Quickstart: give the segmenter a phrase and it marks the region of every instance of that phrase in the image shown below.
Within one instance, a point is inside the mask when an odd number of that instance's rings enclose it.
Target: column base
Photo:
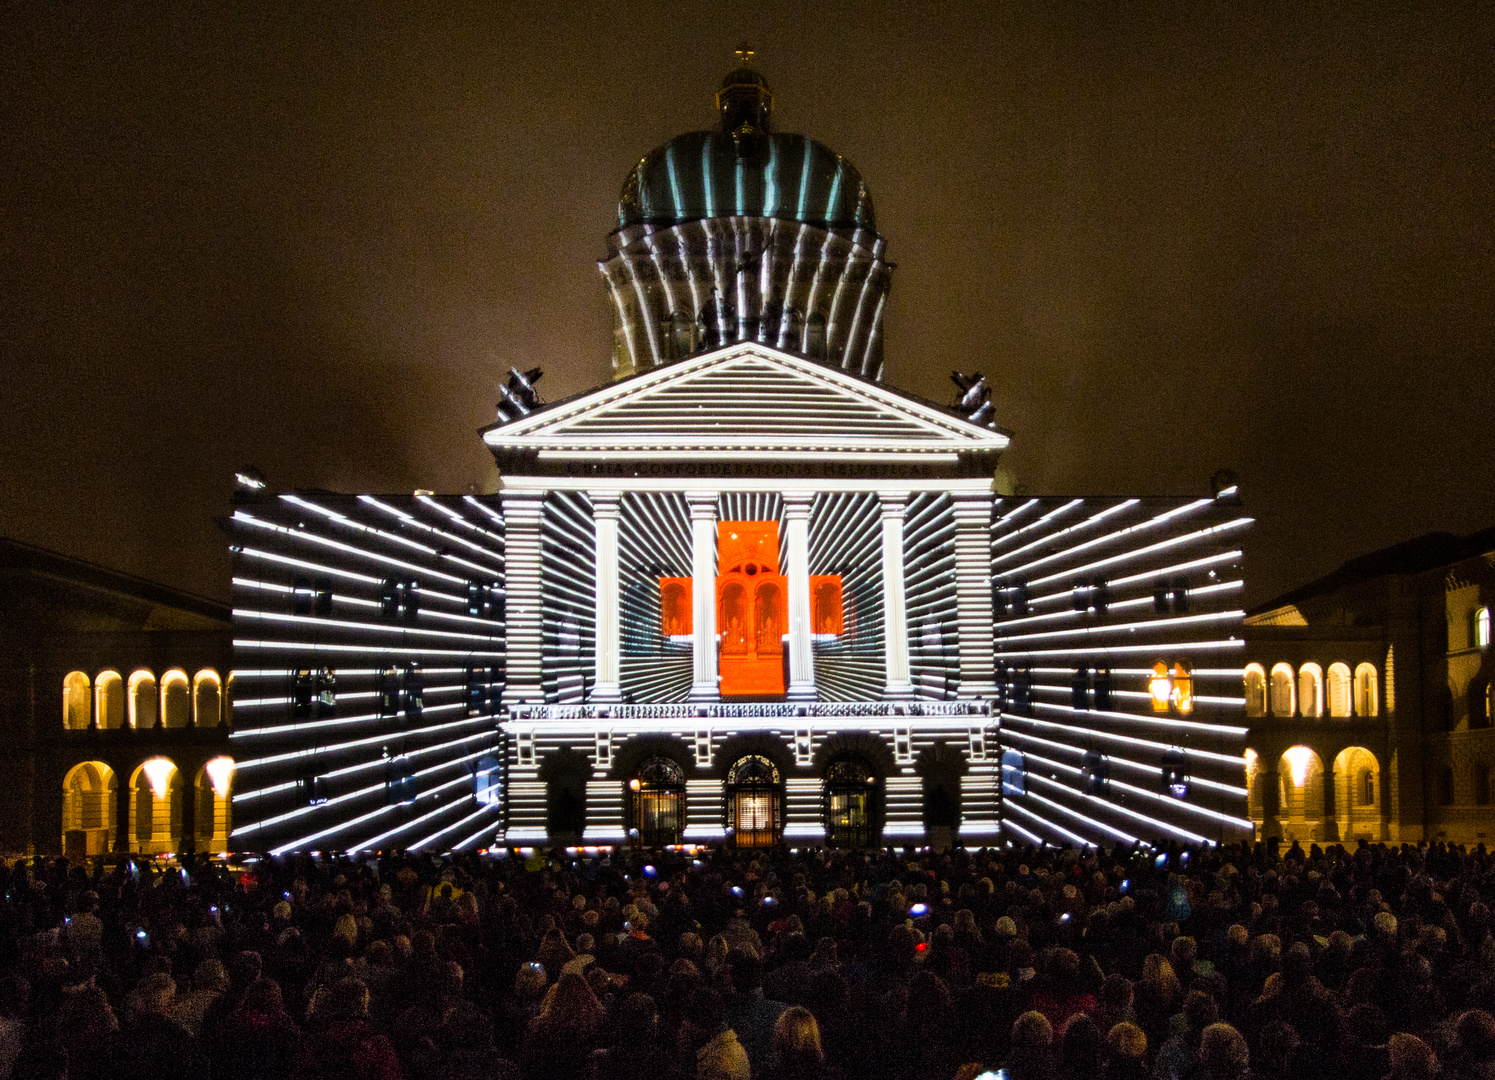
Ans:
[[[786,695],[786,700],[794,702],[812,702],[818,700],[818,690],[814,682],[795,683],[791,682]]]
[[[694,703],[720,703],[720,693],[718,687],[693,684],[687,696],[687,701]]]
[[[915,698],[915,690],[911,682],[905,681],[901,682],[891,682],[886,685],[881,695],[882,700],[896,701],[911,700]]]
[[[601,704],[619,704],[623,700],[620,686],[616,684],[596,684],[588,698],[588,703]]]

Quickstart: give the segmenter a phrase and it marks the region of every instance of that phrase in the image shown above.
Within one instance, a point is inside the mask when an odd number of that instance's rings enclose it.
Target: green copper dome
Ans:
[[[770,133],[758,135],[752,155],[739,156],[737,140],[725,133],[700,131],[682,134],[646,155],[628,175],[619,198],[618,228],[639,224],[666,226],[697,219],[733,216],[772,218],[816,224],[823,227],[876,229],[872,200],[855,166],[817,141],[801,135]]]

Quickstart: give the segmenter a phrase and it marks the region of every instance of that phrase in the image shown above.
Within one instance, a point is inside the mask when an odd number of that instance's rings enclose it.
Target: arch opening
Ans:
[[[783,818],[783,786],[779,769],[769,758],[760,754],[748,754],[738,759],[729,769],[725,790],[727,827],[733,830],[733,841],[737,847],[767,847],[777,843],[782,834]]]
[[[163,756],[148,760],[136,769],[130,780],[129,840],[131,852],[152,854],[174,852],[180,849],[182,834],[182,775],[173,762]]]
[[[638,831],[638,842],[646,846],[661,846],[681,843],[685,824],[685,809],[686,791],[684,771],[680,764],[668,758],[654,757],[644,762],[628,784],[631,828]]]
[[[1299,667],[1297,691],[1299,713],[1304,717],[1313,718],[1322,717],[1324,709],[1323,674],[1321,667],[1316,663],[1310,662]]]
[[[1353,746],[1343,749],[1334,759],[1334,818],[1339,827],[1339,836],[1345,840],[1364,838],[1374,841],[1382,839],[1381,812],[1382,785],[1380,766],[1374,754],[1364,747]]]
[[[98,728],[102,730],[114,730],[123,727],[126,721],[126,705],[125,684],[121,676],[113,670],[106,670],[99,673],[95,683],[95,712]]]
[[[1277,663],[1272,669],[1270,677],[1270,699],[1271,715],[1279,717],[1290,717],[1296,715],[1296,689],[1293,668],[1288,663]]]
[[[1375,717],[1379,715],[1379,683],[1378,672],[1373,664],[1366,662],[1358,665],[1355,671],[1354,689],[1355,693],[1355,711],[1357,716],[1368,717]]]
[[[1253,663],[1247,665],[1244,671],[1245,703],[1246,715],[1253,718],[1265,717],[1267,709],[1267,679],[1265,669],[1259,664]]]
[[[1330,717],[1345,718],[1352,715],[1352,676],[1349,666],[1342,662],[1334,662],[1328,670],[1328,709]]]
[[[158,705],[154,672],[144,669],[139,669],[132,673],[128,682],[129,727],[136,729],[149,729],[157,726],[158,714]]]
[[[65,730],[88,730],[92,721],[91,685],[88,677],[83,671],[72,671],[64,678],[63,689],[63,715]]]
[[[163,674],[160,681],[161,713],[162,726],[169,729],[183,729],[191,726],[191,693],[189,677],[180,669],[172,669]]]
[[[196,673],[193,682],[193,723],[200,728],[207,728],[220,726],[223,720],[221,679],[214,669],[203,669]]]
[[[197,851],[223,852],[229,850],[229,837],[232,831],[231,820],[232,787],[235,769],[234,759],[220,755],[210,760],[198,771],[195,781],[196,807],[194,835]]]
[[[80,858],[106,854],[113,849],[117,818],[117,781],[113,769],[101,760],[78,763],[66,774],[63,783],[62,837],[64,854],[70,858]]]
[[[1279,816],[1284,839],[1308,841],[1323,839],[1322,826],[1324,815],[1324,766],[1317,753],[1307,746],[1297,745],[1286,750],[1280,758],[1278,773],[1279,792],[1278,796]]]

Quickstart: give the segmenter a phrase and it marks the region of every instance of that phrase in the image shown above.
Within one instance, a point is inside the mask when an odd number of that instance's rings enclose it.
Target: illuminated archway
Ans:
[[[1284,839],[1310,841],[1322,838],[1322,823],[1324,815],[1324,766],[1317,753],[1307,746],[1297,745],[1284,752],[1279,762],[1279,813]]]
[[[1265,823],[1264,772],[1261,767],[1258,752],[1248,747],[1243,754],[1248,803],[1247,815],[1257,826],[1259,837],[1261,828]]]
[[[1374,717],[1379,715],[1379,680],[1377,670],[1373,664],[1366,662],[1358,665],[1355,671],[1355,711],[1357,716]]]
[[[1250,717],[1265,717],[1267,710],[1267,679],[1265,669],[1259,663],[1252,663],[1247,665],[1244,671],[1244,684],[1246,715]]]
[[[195,779],[196,808],[194,834],[196,850],[200,852],[222,852],[228,850],[228,838],[231,832],[231,809],[232,787],[235,765],[232,759],[226,756],[220,756],[210,760],[199,770]]]
[[[128,702],[129,724],[132,729],[150,729],[156,726],[158,714],[158,706],[155,675],[148,669],[139,669],[132,673],[128,682]]]
[[[113,670],[106,670],[99,673],[95,682],[95,713],[99,730],[112,730],[122,728],[126,721],[126,708],[125,685],[121,676]]]
[[[1296,700],[1294,671],[1288,663],[1277,663],[1272,669],[1270,677],[1270,706],[1272,715],[1280,717],[1289,717],[1296,715]]]
[[[91,722],[91,690],[89,677],[83,671],[72,671],[65,677],[63,687],[63,715],[65,730],[87,730]]]
[[[141,853],[175,852],[180,849],[182,810],[182,776],[174,763],[162,756],[148,760],[136,769],[130,780],[129,838],[131,851]]]
[[[638,842],[648,846],[674,845],[681,842],[685,825],[686,793],[684,769],[670,758],[654,757],[643,763],[637,774],[628,784],[631,828],[638,830]]]
[[[1349,666],[1342,662],[1336,662],[1330,665],[1327,678],[1328,686],[1328,712],[1331,717],[1344,718],[1352,715],[1352,676]]]
[[[101,855],[112,850],[117,818],[117,785],[114,771],[103,761],[89,761],[73,766],[63,780],[63,805],[61,827],[64,854],[71,858]]]
[[[222,694],[220,677],[215,670],[208,668],[200,670],[194,677],[193,708],[194,725],[200,728],[218,727],[222,722]]]
[[[1301,716],[1311,718],[1322,717],[1324,710],[1323,675],[1321,667],[1316,663],[1310,662],[1304,664],[1299,668],[1297,687],[1298,711]]]
[[[1381,813],[1382,783],[1379,763],[1370,751],[1362,747],[1349,747],[1339,753],[1334,760],[1335,794],[1335,816],[1340,828],[1340,837],[1346,841],[1360,837],[1375,840],[1381,840]]]
[[[163,674],[160,681],[162,727],[172,729],[188,728],[191,723],[191,690],[189,678],[182,669],[171,669]]]
[[[773,845],[781,835],[783,823],[781,776],[776,765],[763,754],[749,754],[738,759],[728,770],[725,794],[728,826],[733,829],[733,839],[737,847],[764,847]]]

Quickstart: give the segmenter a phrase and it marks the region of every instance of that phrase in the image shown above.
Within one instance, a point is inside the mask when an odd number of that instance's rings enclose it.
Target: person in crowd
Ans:
[[[778,1017],[773,1026],[773,1068],[753,1073],[771,1080],[829,1080],[838,1075],[827,1067],[818,1024],[810,1010],[801,1006],[792,1006],[785,1009]]]
[[[143,979],[133,993],[133,1017],[118,1031],[110,1074],[120,1080],[152,1080],[159,1076],[163,1063],[169,1062],[187,1076],[199,1076],[207,1073],[207,1060],[200,1055],[196,1039],[172,1016],[176,995],[176,985],[170,974],[156,973]]]
[[[306,1080],[402,1080],[402,1069],[390,1040],[370,1025],[368,1012],[369,994],[366,986],[356,978],[348,976],[338,980],[319,1001],[317,1020],[324,1024],[316,1037],[308,1042],[310,1052],[305,1071]]]

